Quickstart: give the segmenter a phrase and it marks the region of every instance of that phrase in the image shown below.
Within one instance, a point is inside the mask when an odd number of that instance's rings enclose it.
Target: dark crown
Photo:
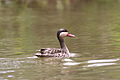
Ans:
[[[59,29],[58,32],[69,32],[65,29]]]
[[[59,36],[61,32],[69,32],[65,29],[59,29],[57,32],[57,36]]]

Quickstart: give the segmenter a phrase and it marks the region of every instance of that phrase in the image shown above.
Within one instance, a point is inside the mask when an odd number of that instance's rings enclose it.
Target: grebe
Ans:
[[[43,48],[39,50],[36,50],[39,52],[35,54],[37,57],[70,57],[70,53],[65,43],[63,38],[66,37],[75,37],[75,35],[68,33],[69,32],[65,29],[59,29],[57,32],[57,37],[59,41],[60,45],[61,48]]]

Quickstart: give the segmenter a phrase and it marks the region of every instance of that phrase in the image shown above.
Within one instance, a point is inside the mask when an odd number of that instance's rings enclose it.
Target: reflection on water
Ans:
[[[19,80],[40,80],[38,79],[47,80],[58,80],[56,79],[63,80],[101,80],[118,80],[120,79],[119,75],[120,71],[119,64],[120,60],[119,56],[120,50],[120,23],[120,0],[1,0],[0,3],[0,76],[0,80],[14,80],[12,79]],[[72,54],[77,56],[69,58],[40,58],[32,57],[37,49],[49,47],[59,47],[59,44],[56,38],[56,31],[60,28],[65,28],[69,30],[69,32],[74,34],[78,37],[75,39],[70,39],[66,38],[65,40],[71,52],[75,54]]]
[[[80,61],[77,59],[78,61],[75,61],[75,58],[65,58],[61,59],[57,58],[35,58],[31,57],[27,58],[18,58],[14,59],[12,58],[0,59],[0,74],[4,76],[2,77],[0,77],[0,79],[30,79],[30,80],[38,78],[47,79],[51,79],[49,80],[56,79],[77,79],[81,78],[86,79],[91,78],[91,80],[97,78],[93,76],[103,76],[100,74],[102,74],[106,75],[109,70],[111,69],[110,73],[111,72],[115,70],[119,69],[119,65],[120,59],[106,59],[96,60]],[[106,76],[110,76],[109,74]],[[29,77],[29,78],[27,77],[28,75]],[[115,75],[118,76],[120,75]],[[105,78],[108,79],[110,78]],[[26,76],[23,76],[24,75]],[[90,75],[92,76],[89,76]]]
[[[109,59],[103,60],[105,59],[101,60],[91,60],[83,62],[74,62],[73,60],[69,59],[64,59],[64,61],[68,61],[63,64],[64,65],[69,66],[82,64],[86,64],[86,65],[82,67],[94,67],[105,66],[117,64],[117,63],[115,62],[120,61],[120,59]],[[114,62],[114,63],[113,64],[113,62]]]

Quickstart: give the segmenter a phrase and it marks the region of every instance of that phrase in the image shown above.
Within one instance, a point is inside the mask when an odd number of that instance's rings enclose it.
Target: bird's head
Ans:
[[[64,29],[59,29],[57,32],[57,36],[60,37],[75,37],[75,35],[69,33],[68,30]]]

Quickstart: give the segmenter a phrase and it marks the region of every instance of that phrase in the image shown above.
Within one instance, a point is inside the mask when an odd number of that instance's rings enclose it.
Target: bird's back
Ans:
[[[39,50],[36,50],[39,52],[35,54],[37,57],[69,57],[68,53],[62,49],[60,48],[43,48]]]

